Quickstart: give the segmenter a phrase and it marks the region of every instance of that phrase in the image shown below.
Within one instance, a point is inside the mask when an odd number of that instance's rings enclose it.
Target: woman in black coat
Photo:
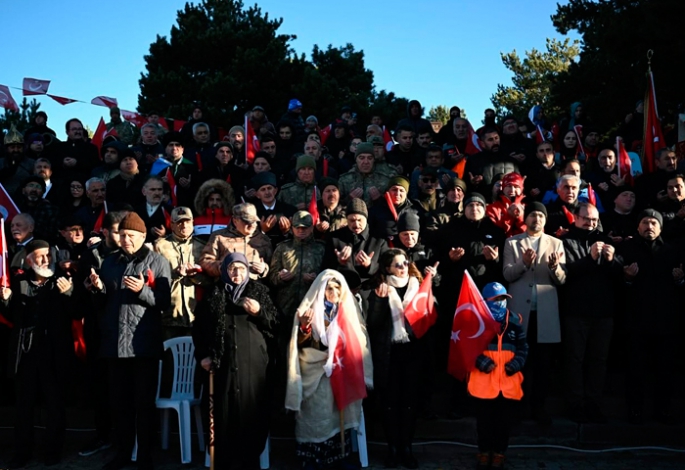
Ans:
[[[421,274],[413,263],[408,261],[406,253],[402,249],[392,248],[382,254],[379,263],[379,270],[375,280],[376,290],[370,293],[367,326],[370,339],[374,373],[374,384],[382,414],[388,448],[388,455],[385,463],[387,468],[397,468],[399,459],[405,468],[418,468],[418,463],[413,455],[412,446],[424,368],[428,359],[426,336],[417,339],[404,315],[405,309],[417,294],[422,280]],[[435,274],[434,268],[428,266],[427,270]]]
[[[269,361],[267,341],[274,326],[276,311],[265,286],[249,279],[249,262],[242,253],[233,253],[224,259],[221,269],[221,280],[210,294],[198,307],[193,328],[196,359],[206,371],[214,368],[214,416],[216,468],[258,468],[259,456],[263,451],[268,435],[270,400],[267,372]]]

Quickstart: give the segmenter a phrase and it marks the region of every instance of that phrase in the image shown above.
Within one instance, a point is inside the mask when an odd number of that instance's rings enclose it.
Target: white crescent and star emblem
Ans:
[[[7,209],[2,205],[0,205],[0,213],[5,220],[7,220],[9,213]]]
[[[485,329],[485,324],[481,316],[476,309],[475,305],[471,303],[466,303],[466,304],[459,306],[455,312],[455,318],[461,311],[468,310],[472,311],[475,315],[479,322],[479,328],[477,332],[472,336],[470,336],[466,339],[474,339],[482,335]],[[459,336],[458,336],[461,331],[462,330],[452,331],[452,341],[460,340]]]
[[[33,80],[29,85],[29,89],[30,91],[35,92],[43,91],[43,83],[36,80]]]
[[[9,103],[9,98],[5,92],[1,91],[0,92],[0,105],[4,105],[3,106],[8,103]]]
[[[418,302],[421,298],[428,297],[428,293],[427,292],[423,292],[416,295],[415,295],[412,301],[412,306],[414,310],[418,312],[419,310],[418,306],[417,305]],[[424,309],[423,315],[427,315],[428,313],[428,309]]]

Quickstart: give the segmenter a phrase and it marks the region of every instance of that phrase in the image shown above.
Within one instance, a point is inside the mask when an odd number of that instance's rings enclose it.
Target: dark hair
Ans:
[[[408,268],[408,274],[417,278],[421,282],[423,281],[423,277],[414,262],[412,262],[406,252],[399,248],[390,248],[381,254],[379,260],[379,269],[374,279],[374,284],[376,287],[385,281],[385,276],[389,275],[389,269],[395,257],[401,255],[405,257],[409,263]]]
[[[494,127],[489,126],[481,129],[480,134],[479,132],[479,137],[482,138],[487,134],[497,133],[495,134],[499,135],[500,133],[498,129]]]
[[[588,202],[579,202],[573,211],[573,214],[577,216],[581,214],[580,213],[581,209],[586,209],[586,211],[591,207],[597,209],[595,205]]]
[[[119,224],[123,219],[130,211],[109,211],[105,216],[103,221],[103,225],[102,225],[104,229],[111,230],[115,224]]]
[[[674,152],[673,150],[667,147],[665,147],[660,149],[656,152],[656,156],[655,159],[660,159],[663,155],[665,153],[669,153]]]
[[[578,159],[574,158],[566,160],[563,163],[562,170],[565,170],[568,166],[568,165],[572,163],[577,163],[580,167],[581,163]]]
[[[406,131],[414,133],[414,131],[412,127],[408,125],[404,125],[404,124],[398,126],[395,133],[397,135],[399,135],[400,132]]]
[[[259,139],[261,144],[268,142],[275,142],[275,138],[272,133],[267,133],[260,137],[260,139]]]
[[[72,118],[67,121],[65,125],[65,130],[68,134],[70,125],[73,122],[78,122],[83,128],[83,124],[81,120],[77,118]]]

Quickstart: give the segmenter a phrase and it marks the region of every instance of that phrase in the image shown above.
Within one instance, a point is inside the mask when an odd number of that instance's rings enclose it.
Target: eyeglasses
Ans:
[[[83,190],[83,186],[77,185],[72,185],[71,184],[70,189],[75,190]]]
[[[410,263],[406,260],[400,263],[395,263],[394,266],[397,269],[402,269],[408,266],[409,264]]]
[[[422,180],[423,183],[434,183],[438,180],[436,178],[432,177],[423,177]]]

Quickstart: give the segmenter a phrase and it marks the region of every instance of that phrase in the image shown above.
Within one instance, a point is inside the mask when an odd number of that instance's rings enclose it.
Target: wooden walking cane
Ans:
[[[344,459],[345,455],[345,437],[344,416],[344,409],[340,409],[340,430],[341,446],[341,450],[342,456]]]
[[[210,466],[210,470],[215,470],[215,466],[214,441],[215,437],[214,422],[214,368],[212,367],[209,372],[209,448]]]

